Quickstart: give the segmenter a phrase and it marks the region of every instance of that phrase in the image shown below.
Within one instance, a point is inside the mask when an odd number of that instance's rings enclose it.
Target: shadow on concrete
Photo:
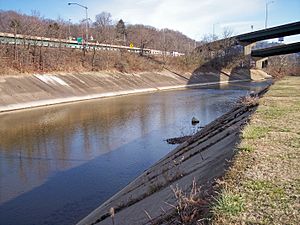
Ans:
[[[195,52],[190,54],[200,54],[199,57],[204,57],[207,61],[203,64],[202,64],[191,73],[191,75],[184,75],[177,72],[172,69],[167,67],[165,61],[159,60],[152,56],[146,55],[141,55],[141,57],[144,57],[162,66],[166,70],[178,76],[178,77],[187,81],[186,84],[189,85],[210,83],[214,83],[216,86],[221,86],[220,82],[228,81],[229,82],[241,80],[247,80],[251,81],[250,62],[249,58],[245,57],[241,51],[241,49],[230,46],[226,48],[219,46],[218,48],[211,50],[207,50],[204,52]],[[197,88],[192,86],[188,88]],[[230,68],[232,69],[225,69]]]
[[[251,81],[251,76],[250,67],[245,66],[244,67],[242,63],[236,63],[239,65],[237,65],[230,70],[222,69],[229,67],[230,61],[228,61],[225,63],[220,63],[221,58],[213,58],[204,64],[200,66],[195,70],[193,72],[190,78],[187,83],[188,85],[192,84],[211,83],[215,83],[219,88],[222,84],[219,82],[223,82],[227,81],[229,82],[241,80],[247,80]],[[194,87],[189,87],[192,88]]]
[[[251,80],[249,81],[253,80],[251,78],[251,73],[250,68],[238,66],[236,67],[234,67],[231,71],[231,73],[229,77],[229,82],[239,80]]]

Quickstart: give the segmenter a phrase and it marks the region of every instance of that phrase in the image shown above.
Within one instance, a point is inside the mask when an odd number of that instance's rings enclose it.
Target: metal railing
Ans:
[[[87,50],[104,50],[117,51],[124,50],[129,52],[138,53],[142,53],[146,55],[162,55],[175,56],[181,56],[185,54],[174,51],[173,52],[151,49],[146,48],[142,49],[143,48],[125,46],[119,45],[115,45],[99,43],[91,42],[79,43],[75,40],[62,39],[42,37],[36,36],[26,35],[7,33],[0,32],[0,44],[27,45],[47,47],[58,48],[86,49]]]

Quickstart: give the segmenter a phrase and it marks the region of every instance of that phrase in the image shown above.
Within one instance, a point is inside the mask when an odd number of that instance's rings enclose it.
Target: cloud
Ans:
[[[223,27],[228,26],[232,28],[237,33],[250,31],[251,25],[258,27],[263,24],[262,20],[249,20],[249,17],[255,13],[263,11],[264,3],[260,0],[190,0],[113,0],[109,1],[105,1],[100,4],[90,0],[90,13],[91,17],[103,11],[107,11],[111,13],[116,21],[117,20],[122,18],[125,22],[133,24],[141,24],[150,25],[159,28],[168,28],[177,30],[195,39],[200,39],[205,34],[212,33],[213,25],[215,23],[215,29],[217,34],[223,33],[222,32]]]

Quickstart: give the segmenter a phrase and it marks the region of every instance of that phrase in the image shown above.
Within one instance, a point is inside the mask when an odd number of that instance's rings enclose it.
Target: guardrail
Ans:
[[[0,32],[0,44],[25,45],[39,46],[57,48],[70,48],[75,49],[98,50],[104,50],[117,51],[124,50],[129,52],[138,53],[142,53],[145,55],[165,55],[177,57],[185,54],[173,51],[171,52],[145,48],[129,47],[130,46],[114,45],[92,42],[78,43],[76,40],[60,39],[43,37],[26,35],[8,33]]]

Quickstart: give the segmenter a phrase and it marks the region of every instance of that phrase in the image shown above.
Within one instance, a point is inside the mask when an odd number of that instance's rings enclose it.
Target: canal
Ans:
[[[29,110],[0,114],[0,220],[3,225],[62,225],[71,225],[77,222],[114,194],[175,147],[166,143],[165,139],[191,134],[228,111],[239,97],[243,96],[266,85],[266,83],[237,83],[228,85],[160,92],[103,99],[56,106],[38,108]],[[198,118],[201,122],[195,126],[191,124],[192,117]]]

